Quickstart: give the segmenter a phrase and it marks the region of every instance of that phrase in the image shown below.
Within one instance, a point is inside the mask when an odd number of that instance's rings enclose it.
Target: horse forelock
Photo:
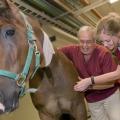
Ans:
[[[13,17],[12,13],[9,12],[9,10],[1,10],[0,8],[0,19],[4,19],[5,21],[9,21],[13,19]],[[3,11],[4,11],[4,12],[3,13]]]

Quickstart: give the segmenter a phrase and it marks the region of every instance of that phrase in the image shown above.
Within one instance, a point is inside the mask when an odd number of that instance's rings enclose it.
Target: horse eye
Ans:
[[[14,29],[10,29],[6,31],[6,35],[9,36],[13,36],[15,34],[15,30]]]

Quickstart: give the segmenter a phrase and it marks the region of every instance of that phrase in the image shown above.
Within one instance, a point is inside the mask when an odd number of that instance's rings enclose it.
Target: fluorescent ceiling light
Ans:
[[[118,1],[119,0],[108,0],[108,2],[112,4]]]

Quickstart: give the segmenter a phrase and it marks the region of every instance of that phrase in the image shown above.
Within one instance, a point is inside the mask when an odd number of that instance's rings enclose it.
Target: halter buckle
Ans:
[[[20,87],[26,85],[24,83],[26,82],[24,81],[26,78],[26,76],[22,74],[19,74],[17,82],[17,85]]]

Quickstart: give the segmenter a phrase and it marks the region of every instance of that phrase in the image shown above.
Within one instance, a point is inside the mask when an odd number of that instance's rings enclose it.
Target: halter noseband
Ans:
[[[27,36],[29,47],[28,53],[24,67],[22,72],[18,74],[16,73],[11,72],[6,70],[0,70],[0,76],[8,77],[9,78],[16,81],[18,86],[19,86],[21,90],[20,91],[20,96],[23,96],[25,92],[25,81],[27,77],[29,71],[33,56],[33,52],[35,55],[35,71],[33,73],[32,77],[33,77],[37,70],[40,66],[40,53],[37,48],[36,42],[36,38],[34,34],[34,32],[31,25],[29,24],[25,15],[23,14],[25,13],[20,12],[20,13],[22,16],[25,22],[27,29]]]

